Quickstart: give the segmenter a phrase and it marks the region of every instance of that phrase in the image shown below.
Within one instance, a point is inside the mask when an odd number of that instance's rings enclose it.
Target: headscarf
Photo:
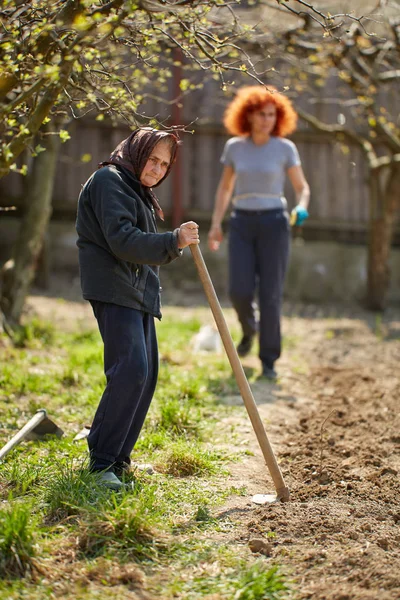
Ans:
[[[140,176],[145,165],[155,147],[159,142],[168,138],[173,138],[174,142],[170,147],[171,155],[171,161],[164,176],[154,187],[160,185],[167,177],[176,158],[176,153],[179,142],[178,138],[172,133],[164,131],[160,131],[149,127],[143,127],[132,132],[129,137],[120,142],[110,156],[108,160],[99,163],[99,168],[111,164],[122,166],[130,171],[140,183]],[[149,200],[160,219],[164,221],[164,215],[157,198],[152,189],[142,186],[144,194]]]

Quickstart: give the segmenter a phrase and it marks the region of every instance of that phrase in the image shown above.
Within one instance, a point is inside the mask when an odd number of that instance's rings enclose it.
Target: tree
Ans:
[[[373,310],[384,310],[389,282],[389,259],[395,221],[400,205],[400,123],[398,119],[400,103],[400,3],[394,0],[390,4],[384,1],[362,2],[363,15],[358,17],[340,14],[332,15],[322,9],[326,3],[322,0],[318,2],[319,7],[300,0],[295,3],[282,2],[281,11],[288,10],[302,20],[293,28],[289,29],[278,41],[270,34],[267,47],[280,48],[279,57],[281,73],[289,83],[291,93],[303,97],[307,95],[312,99],[327,82],[336,81],[337,96],[328,100],[336,106],[336,122],[326,123],[317,118],[312,110],[299,110],[300,117],[316,129],[329,134],[341,143],[344,152],[348,151],[347,143],[357,144],[363,151],[368,166],[369,180],[369,223],[367,304]],[[301,5],[301,9],[296,9],[293,5]]]
[[[2,25],[0,33],[0,131],[3,141],[0,148],[0,178],[12,170],[25,174],[29,168],[18,159],[27,150],[34,159],[32,164],[35,193],[27,198],[28,206],[13,260],[4,273],[0,308],[12,325],[19,322],[25,296],[33,276],[33,265],[37,259],[51,212],[48,195],[36,192],[45,187],[51,196],[50,170],[42,167],[48,160],[53,166],[54,148],[47,158],[40,153],[53,146],[51,136],[58,135],[64,142],[70,137],[62,122],[91,115],[98,119],[124,120],[130,126],[156,121],[154,117],[146,117],[141,109],[147,98],[156,96],[162,98],[177,63],[183,62],[185,76],[180,83],[180,97],[189,92],[198,85],[192,80],[196,71],[207,72],[223,81],[226,70],[246,72],[260,82],[248,55],[235,43],[242,32],[229,2],[217,0],[32,0],[28,2],[3,0],[0,9]],[[215,21],[218,12],[224,10],[220,25]],[[162,127],[168,127],[169,123],[158,123]]]
[[[13,259],[6,264],[3,273],[2,305],[7,315],[8,321],[12,324],[18,323],[23,308],[24,302],[35,273],[35,265],[38,259],[43,243],[43,239],[52,210],[51,204],[55,170],[60,140],[58,136],[48,136],[45,140],[45,151],[41,152],[33,163],[26,180],[26,209],[21,220],[20,233],[14,252]]]
[[[178,48],[189,61],[191,69],[211,70],[222,75],[226,69],[252,70],[251,62],[243,53],[238,64],[239,48],[234,42],[240,29],[233,16],[228,24],[225,15],[223,26],[215,27],[207,19],[211,10],[217,11],[226,8],[227,4],[218,0],[112,0],[108,2],[87,0],[34,0],[27,2],[4,0],[0,12],[2,27],[0,34],[0,69],[1,133],[4,140],[0,154],[0,175],[6,174],[10,168],[16,168],[15,161],[44,123],[65,112],[75,119],[91,113],[99,118],[124,119],[130,126],[142,122],[144,117],[139,108],[146,97],[154,95],[154,87],[161,94],[168,82],[176,57],[173,50]],[[191,86],[189,78],[182,83],[182,94]]]

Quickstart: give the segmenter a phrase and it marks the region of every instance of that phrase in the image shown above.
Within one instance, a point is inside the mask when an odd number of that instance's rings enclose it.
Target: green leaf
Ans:
[[[60,129],[59,135],[62,142],[63,143],[64,143],[70,139],[70,135],[69,135],[68,131],[62,129],[61,131]]]

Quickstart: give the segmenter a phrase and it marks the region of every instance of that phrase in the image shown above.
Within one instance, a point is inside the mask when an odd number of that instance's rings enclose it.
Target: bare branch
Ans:
[[[6,105],[4,112],[10,113],[16,109],[20,105],[27,101],[32,95],[44,87],[46,81],[42,78],[40,78],[26,90],[16,97],[13,101]]]
[[[376,21],[372,17],[363,15],[358,17],[350,13],[340,13],[332,14],[323,12],[313,5],[303,0],[292,0],[304,8],[297,10],[286,3],[285,0],[275,0],[277,4],[293,14],[303,19],[310,19],[315,22],[324,29],[326,34],[332,37],[332,33],[343,26],[347,21],[351,21],[359,26],[366,36],[371,37],[375,37],[375,33],[369,33],[364,26],[363,21]],[[265,4],[269,6],[269,2]]]
[[[392,165],[400,163],[400,154],[395,154],[391,156],[384,156],[377,159],[374,164],[374,169],[379,170],[383,168],[392,166]]]
[[[379,75],[378,79],[382,81],[391,81],[396,79],[400,79],[400,69],[396,69],[394,70],[386,71],[386,72]]]
[[[321,131],[338,136],[341,135],[354,142],[362,148],[366,155],[372,169],[377,159],[376,153],[370,141],[357,133],[340,125],[326,124],[315,117],[307,113],[300,108],[296,109],[301,118],[319,131]]]
[[[386,143],[390,147],[392,151],[396,152],[400,152],[400,139],[391,128],[388,123],[382,121],[382,119],[378,119],[376,124],[377,130],[384,134]]]

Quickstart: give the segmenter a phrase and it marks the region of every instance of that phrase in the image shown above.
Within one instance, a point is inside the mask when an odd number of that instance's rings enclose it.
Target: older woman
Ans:
[[[223,238],[221,224],[233,194],[233,209],[229,229],[229,288],[231,300],[238,316],[243,335],[237,349],[240,356],[244,356],[250,352],[253,340],[258,330],[259,336],[259,355],[262,365],[262,376],[275,380],[277,376],[274,365],[281,353],[280,315],[284,280],[289,256],[290,230],[284,188],[285,176],[289,177],[296,193],[297,205],[293,212],[293,222],[299,226],[308,216],[309,188],[303,173],[298,152],[294,143],[284,137],[296,129],[297,115],[289,99],[271,87],[257,86],[247,86],[240,89],[225,111],[224,124],[229,133],[235,136],[227,141],[221,160],[224,166],[217,192],[208,240],[211,250],[217,250]],[[255,315],[254,297],[257,284],[259,297],[259,324]]]
[[[164,217],[153,189],[168,176],[176,155],[178,140],[173,134],[149,128],[142,128],[135,131],[118,145],[107,161],[100,163],[99,168],[84,185],[79,198],[77,222],[79,257],[83,295],[92,305],[104,344],[104,368],[107,382],[88,437],[91,470],[99,472],[100,481],[112,489],[119,489],[124,485],[119,478],[124,471],[129,468],[131,452],[138,438],[154,393],[158,374],[158,353],[154,317],[161,318],[160,305],[159,265],[167,264],[178,257],[186,246],[199,243],[198,226],[195,222],[183,223],[175,232],[157,233],[156,216]]]

